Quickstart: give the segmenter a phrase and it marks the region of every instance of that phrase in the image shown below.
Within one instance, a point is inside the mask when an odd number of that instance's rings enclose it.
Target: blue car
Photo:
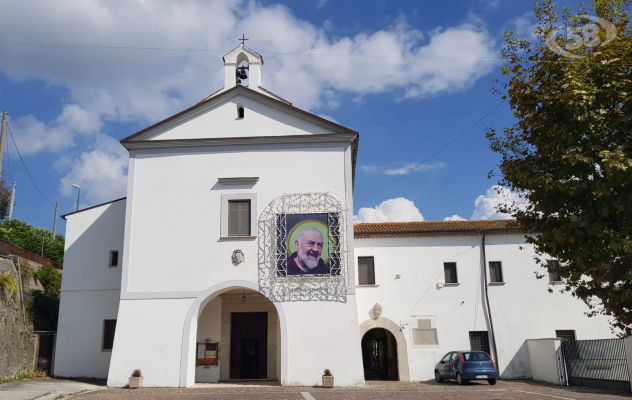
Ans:
[[[480,351],[454,351],[446,354],[435,366],[435,381],[442,382],[446,379],[455,379],[458,384],[464,384],[472,380],[487,380],[490,385],[496,385],[497,375],[494,363],[490,356],[486,352]]]

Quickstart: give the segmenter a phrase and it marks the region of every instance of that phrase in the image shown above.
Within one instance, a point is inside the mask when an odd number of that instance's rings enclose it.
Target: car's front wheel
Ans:
[[[435,378],[436,382],[440,383],[443,382],[443,379],[440,374],[438,370],[435,370],[434,375],[435,373]]]
[[[489,379],[488,382],[490,385],[495,385],[496,383],[496,379]]]
[[[467,381],[463,379],[462,375],[461,374],[457,372],[456,377],[457,382],[459,385],[463,385],[463,384],[467,383]]]

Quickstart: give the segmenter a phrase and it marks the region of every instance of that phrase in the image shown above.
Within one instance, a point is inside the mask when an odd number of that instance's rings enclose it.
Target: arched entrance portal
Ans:
[[[394,336],[388,330],[381,328],[374,328],[365,333],[362,339],[362,351],[365,380],[398,380],[398,366],[397,343]]]
[[[227,291],[213,298],[201,308],[198,319],[196,338],[196,351],[195,382],[214,382],[230,380],[257,380],[262,379],[279,380],[281,340],[279,320],[275,305],[258,292],[244,288]]]

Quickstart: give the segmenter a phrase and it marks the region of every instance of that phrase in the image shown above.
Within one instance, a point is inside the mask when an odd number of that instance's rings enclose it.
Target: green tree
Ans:
[[[10,206],[10,202],[11,192],[7,187],[4,182],[5,181],[0,180],[0,220],[4,220],[8,215]]]
[[[0,224],[0,239],[3,239],[17,246],[30,251],[36,254],[41,254],[42,246],[42,242],[44,245],[44,251],[43,255],[55,261],[63,262],[64,244],[64,237],[58,234],[54,239],[50,231],[34,227],[27,223],[16,219],[11,220],[6,220]]]
[[[44,289],[44,294],[55,299],[59,299],[61,287],[62,275],[60,271],[55,268],[51,266],[43,266],[37,270],[34,274],[35,278],[41,283]]]
[[[605,314],[614,318],[614,326],[630,333],[632,329],[632,35],[629,16],[629,0],[594,0],[588,10],[582,5],[574,12],[569,9],[559,10],[551,0],[534,4],[535,15],[538,21],[535,31],[536,40],[528,41],[506,32],[503,54],[506,61],[500,70],[507,80],[498,82],[498,92],[507,100],[517,121],[514,125],[499,132],[492,129],[487,134],[493,150],[501,155],[501,184],[519,192],[530,202],[526,210],[510,204],[502,207],[503,211],[512,213],[523,228],[530,233],[528,241],[533,244],[543,265],[545,255],[558,259],[562,266],[560,274],[565,284],[562,289],[583,300],[590,308],[589,315]],[[547,36],[559,25],[566,25],[570,32],[578,35],[561,36],[556,39],[561,49],[571,49],[575,56],[561,55],[547,46]],[[606,45],[607,32],[581,15],[595,16],[614,24],[617,37]]]

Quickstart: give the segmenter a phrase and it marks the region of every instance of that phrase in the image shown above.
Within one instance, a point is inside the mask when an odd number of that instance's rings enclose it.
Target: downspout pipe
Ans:
[[[492,356],[495,361],[495,366],[498,377],[500,375],[499,368],[498,355],[496,343],[496,337],[494,329],[492,316],[489,299],[488,292],[487,266],[486,253],[486,236],[485,231],[480,231],[481,243],[480,247],[481,251],[481,273],[483,278],[482,281],[482,291],[485,304],[487,320],[488,320],[489,334],[491,340],[492,352]]]

